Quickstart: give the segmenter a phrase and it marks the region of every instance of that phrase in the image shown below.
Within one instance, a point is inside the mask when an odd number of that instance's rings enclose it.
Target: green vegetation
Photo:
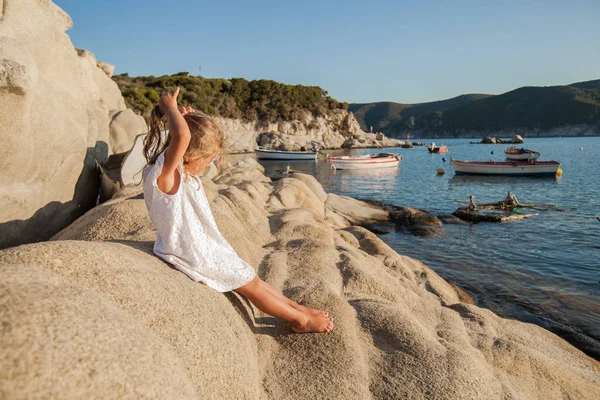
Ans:
[[[390,136],[401,136],[410,131],[458,138],[463,131],[496,131],[512,129],[533,129],[548,130],[560,126],[580,124],[595,124],[600,122],[600,80],[596,80],[564,86],[540,87],[524,87],[497,96],[480,94],[463,95],[449,100],[418,104],[404,104],[387,102],[360,104],[350,104],[348,108],[352,111],[363,129],[368,130],[372,125],[374,131],[380,131]]]
[[[118,85],[125,99],[126,105],[147,118],[153,107],[158,101],[163,90],[172,90],[179,85],[181,91],[180,104],[187,105],[211,115],[254,121],[274,122],[300,119],[303,113],[308,112],[316,116],[323,116],[335,110],[347,109],[347,103],[340,102],[330,97],[326,91],[316,86],[288,85],[269,80],[260,80],[248,81],[242,78],[222,79],[211,79],[198,76],[190,76],[186,71],[168,76],[131,77],[126,73],[114,76],[114,80]]]

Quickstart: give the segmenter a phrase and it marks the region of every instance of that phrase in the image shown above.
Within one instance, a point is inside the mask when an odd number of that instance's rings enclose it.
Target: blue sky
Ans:
[[[53,0],[74,19],[74,26],[68,33],[75,46],[94,52],[98,59],[116,65],[116,73],[127,72],[131,75],[162,75],[184,71],[209,77],[270,79],[286,83],[321,86],[339,101],[356,102],[391,101],[410,103],[439,100],[467,93],[499,94],[522,86],[541,86],[565,84],[600,78],[600,0],[494,1],[312,1],[203,1],[107,0],[103,1]]]

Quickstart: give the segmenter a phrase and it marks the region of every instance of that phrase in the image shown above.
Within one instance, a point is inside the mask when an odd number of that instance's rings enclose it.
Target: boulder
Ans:
[[[114,110],[110,112],[109,137],[109,142],[111,153],[119,153],[128,151],[132,148],[135,138],[138,134],[147,133],[148,129],[147,128],[146,122],[143,117],[135,113],[130,109],[123,110]]]
[[[115,66],[111,64],[103,62],[98,61],[97,64],[98,68],[100,68],[109,78],[112,77],[113,74],[115,70]]]
[[[326,209],[345,219],[349,225],[359,225],[361,226],[388,221],[389,217],[389,213],[381,208],[346,196],[342,196],[331,193],[328,193],[325,205]]]
[[[110,147],[109,114],[111,110],[125,110],[125,103],[116,84],[107,76],[106,67],[100,69],[94,55],[83,50],[77,51],[65,33],[72,25],[72,19],[51,1],[25,0],[4,0],[0,25],[0,139],[0,172],[2,179],[0,186],[0,248],[47,239],[96,204],[99,182],[96,165],[104,162],[112,151]]]
[[[511,143],[518,144],[520,144],[524,143],[524,140],[522,136],[520,135],[514,135],[512,138]]]
[[[390,213],[391,219],[395,221],[397,227],[407,230],[413,234],[420,236],[424,236],[433,233],[438,233],[443,231],[442,223],[438,218],[428,212],[410,207],[394,207],[394,211]]]

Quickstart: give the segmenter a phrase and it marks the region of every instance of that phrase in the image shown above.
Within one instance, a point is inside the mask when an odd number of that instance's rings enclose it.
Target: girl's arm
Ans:
[[[169,194],[175,194],[179,187],[180,177],[177,168],[181,161],[189,145],[191,135],[187,124],[177,106],[177,99],[180,89],[178,87],[173,94],[167,93],[163,94],[159,102],[159,107],[162,113],[167,117],[169,129],[170,141],[168,146],[165,151],[165,159],[161,174],[157,179],[158,188],[164,193]]]

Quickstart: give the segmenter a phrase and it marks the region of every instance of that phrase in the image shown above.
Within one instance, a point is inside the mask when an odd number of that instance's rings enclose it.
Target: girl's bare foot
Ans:
[[[295,332],[302,333],[328,333],[332,331],[334,327],[333,323],[333,319],[331,317],[320,314],[305,313],[306,319],[302,323],[292,324],[292,328]]]
[[[307,314],[314,315],[322,315],[326,317],[330,316],[329,315],[326,311],[319,310],[304,306],[294,302],[291,305],[292,307]]]

